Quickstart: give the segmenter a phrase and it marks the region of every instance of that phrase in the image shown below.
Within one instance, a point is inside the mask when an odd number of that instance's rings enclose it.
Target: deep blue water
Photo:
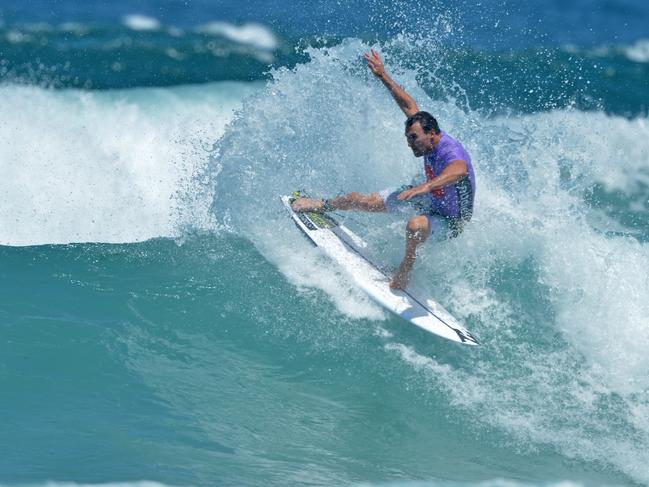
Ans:
[[[306,45],[336,44],[346,37],[359,37],[368,41],[384,43],[402,34],[421,41],[396,54],[391,62],[418,69],[420,83],[433,97],[448,96],[463,98],[472,108],[490,112],[512,109],[531,112],[569,106],[630,116],[646,114],[649,66],[648,41],[644,30],[649,14],[646,2],[561,2],[561,8],[551,2],[540,5],[499,2],[423,4],[400,2],[383,5],[377,2],[299,4],[276,2],[252,2],[244,7],[208,2],[88,2],[80,6],[73,2],[7,2],[0,11],[0,76],[7,81],[56,87],[77,87],[87,89],[127,88],[141,86],[168,86],[228,80],[245,81],[267,79],[270,67],[291,66],[309,59],[303,50]],[[238,31],[233,34],[208,25],[221,21]]]
[[[212,20],[221,20],[234,23],[259,22],[270,25],[281,33],[295,36],[324,35],[356,36],[393,34],[402,30],[424,25],[439,15],[449,12],[457,19],[466,35],[459,42],[482,47],[530,45],[546,44],[555,46],[569,44],[591,47],[607,43],[631,43],[647,36],[646,24],[649,7],[643,0],[583,0],[536,2],[526,2],[501,0],[432,2],[424,4],[420,2],[404,0],[386,3],[375,0],[354,0],[346,2],[270,1],[251,0],[242,4],[226,1],[194,0],[179,1],[139,0],[97,1],[78,2],[71,0],[3,0],[0,15],[5,24],[24,22],[44,22],[51,23],[74,22],[114,24],[120,21],[123,16],[135,13],[157,18],[164,24],[185,28]]]

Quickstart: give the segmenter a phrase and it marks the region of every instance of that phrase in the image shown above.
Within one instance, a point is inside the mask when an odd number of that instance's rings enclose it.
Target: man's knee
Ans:
[[[410,219],[407,224],[406,229],[407,234],[411,237],[421,239],[425,239],[430,231],[428,219],[424,216],[420,215]]]

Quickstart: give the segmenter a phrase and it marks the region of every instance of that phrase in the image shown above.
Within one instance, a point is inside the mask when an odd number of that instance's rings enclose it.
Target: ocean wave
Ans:
[[[624,48],[624,51],[626,55],[630,60],[641,63],[649,63],[649,39],[641,39],[631,46]]]
[[[186,30],[164,25],[152,30],[135,30],[121,26],[106,26],[86,24],[65,24],[36,29],[16,25],[0,29],[0,48],[4,53],[0,66],[0,78],[15,83],[44,85],[56,88],[112,89],[145,86],[166,86],[228,80],[266,80],[271,65],[291,68],[308,59],[308,47],[334,46],[344,41],[338,38],[299,39],[281,38],[266,26],[255,24],[237,25],[216,21]],[[400,57],[404,67],[416,69],[422,86],[433,98],[462,100],[466,108],[493,114],[514,111],[533,112],[572,107],[584,110],[600,110],[629,117],[644,116],[647,110],[645,88],[649,65],[644,60],[646,45],[641,41],[631,47],[587,49],[567,46],[560,48],[530,48],[506,51],[496,51],[454,47],[433,48],[426,42],[406,42],[403,50],[394,39],[383,44],[393,46],[391,56]],[[445,63],[436,63],[441,56]]]
[[[161,24],[159,20],[153,17],[143,15],[139,14],[131,14],[123,17],[122,23],[127,27],[132,30],[137,31],[152,31],[161,29]]]
[[[476,425],[484,423],[505,431],[521,447],[555,448],[567,457],[606,464],[643,483],[649,480],[643,467],[649,460],[649,425],[642,413],[649,406],[642,392],[648,388],[645,323],[649,308],[644,298],[649,292],[645,270],[649,263],[649,248],[634,233],[649,237],[649,227],[628,228],[619,236],[593,223],[606,204],[589,198],[593,186],[634,187],[638,172],[646,174],[646,154],[649,149],[649,126],[645,118],[633,120],[571,109],[532,114],[486,117],[475,111],[465,111],[452,101],[442,102],[429,98],[417,81],[416,71],[402,70],[397,79],[419,102],[420,107],[434,111],[444,128],[464,142],[474,158],[478,181],[474,220],[463,236],[444,245],[424,248],[413,276],[415,284],[435,296],[482,338],[486,362],[478,368],[452,366],[397,342],[386,346],[419,372],[437,390],[441,387]],[[276,206],[263,204],[297,188],[322,197],[350,191],[372,192],[410,180],[419,170],[403,140],[402,115],[382,85],[369,76],[357,55],[368,47],[352,40],[335,47],[310,51],[311,62],[291,70],[279,70],[265,90],[246,100],[243,109],[219,142],[212,166],[215,182],[213,212],[222,225],[251,240],[268,260],[282,268],[287,246],[285,235],[296,231]],[[377,260],[396,266],[402,254],[404,222],[380,215],[353,214],[347,221],[370,241]],[[307,246],[293,241],[288,248],[296,255],[293,265],[309,262]],[[307,284],[331,294],[315,276]],[[624,154],[625,169],[610,164]],[[431,282],[430,276],[444,275],[444,283]],[[340,295],[331,296],[341,312]],[[646,188],[636,187],[649,200]]]
[[[19,44],[24,42],[28,42],[32,40],[32,38],[29,34],[21,32],[22,31],[12,29],[7,31],[5,35],[6,40],[11,44]]]
[[[79,87],[86,89],[119,88],[203,83],[213,81],[263,79],[270,63],[277,61],[288,65],[299,57],[268,28],[259,24],[246,24],[242,26],[218,22],[201,27],[185,30],[172,26],[164,26],[154,19],[146,20],[137,16],[125,17],[125,26],[107,26],[98,24],[68,23],[44,26],[16,25],[0,29],[0,49],[4,53],[0,63],[0,79],[15,83],[44,85],[56,88]]]
[[[241,44],[251,45],[258,48],[268,50],[273,50],[277,48],[279,43],[274,33],[268,27],[254,23],[249,23],[238,26],[224,22],[215,21],[203,25],[196,28],[195,31],[199,33],[221,36]]]
[[[649,62],[649,39],[640,39],[633,43],[628,45],[617,45],[607,44],[592,48],[585,49],[575,45],[567,45],[562,48],[568,52],[577,55],[584,55],[595,58],[616,58],[623,57],[630,61],[638,63],[645,63]]]
[[[254,85],[226,83],[202,87],[89,94],[77,91],[58,92],[32,87],[0,86],[4,113],[8,120],[0,129],[0,166],[5,176],[2,181],[0,227],[6,229],[0,237],[0,243],[7,245],[23,245],[80,241],[122,242],[177,235],[182,225],[181,207],[190,210],[192,225],[201,220],[209,227],[208,202],[188,201],[193,175],[207,160],[211,142],[220,136],[242,98],[255,89]]]

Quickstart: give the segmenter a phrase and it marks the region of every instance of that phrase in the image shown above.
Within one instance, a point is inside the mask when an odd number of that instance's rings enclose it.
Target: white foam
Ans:
[[[0,244],[19,245],[88,241],[128,242],[178,234],[189,218],[194,226],[210,226],[209,194],[192,201],[196,188],[192,177],[207,162],[209,145],[220,136],[244,96],[257,88],[253,85],[238,83],[218,83],[194,88],[154,89],[113,92],[50,91],[32,87],[0,86],[4,123],[0,125],[0,227]]]
[[[642,392],[649,388],[646,327],[649,308],[645,298],[649,293],[646,270],[649,266],[649,248],[635,239],[609,236],[591,226],[583,195],[596,182],[610,190],[635,191],[647,173],[646,156],[649,146],[649,132],[645,119],[629,120],[600,114],[566,111],[487,121],[482,127],[491,145],[477,143],[471,152],[483,162],[476,220],[478,235],[473,234],[474,245],[465,247],[465,259],[481,262],[482,269],[473,273],[475,288],[489,289],[489,272],[499,273],[499,267],[514,268],[529,261],[537,271],[536,296],[530,296],[518,306],[543,302],[546,312],[533,322],[517,325],[515,313],[507,312],[508,302],[495,306],[504,312],[501,324],[521,342],[519,350],[509,350],[511,362],[528,371],[523,378],[492,369],[484,384],[476,383],[474,387],[495,387],[496,395],[484,390],[492,411],[487,417],[523,440],[554,445],[570,456],[609,462],[641,482],[649,479],[641,466],[649,461],[646,451],[649,444],[649,423],[641,416],[628,413],[648,404]],[[565,349],[550,355],[525,340],[530,327],[557,331],[568,344]],[[608,432],[612,413],[627,426]],[[486,323],[494,323],[492,310],[487,313],[477,312]],[[621,400],[611,413],[607,404],[617,397]],[[638,435],[634,441],[627,439],[631,431]],[[505,342],[497,348],[509,348],[513,345]],[[590,128],[598,126],[605,137]],[[456,399],[464,392],[452,391]],[[564,424],[565,431],[552,425]],[[507,137],[518,141],[508,145]]]
[[[649,62],[649,39],[641,39],[631,46],[624,48],[624,51],[626,55],[630,60],[641,63],[645,63]]]
[[[263,25],[255,23],[248,23],[238,26],[226,22],[214,21],[195,28],[197,32],[224,37],[236,43],[248,45],[261,49],[268,50],[275,50],[278,46],[278,41],[274,33],[267,27]]]
[[[32,40],[32,37],[28,34],[22,32],[18,30],[13,29],[6,32],[5,36],[8,42],[12,44],[18,44],[28,42]]]
[[[138,31],[148,31],[157,30],[161,28],[161,24],[158,19],[152,17],[139,14],[131,14],[123,17],[122,22],[125,26],[133,30]]]
[[[307,242],[298,242],[289,249],[280,246],[272,249],[264,248],[264,254],[272,259],[282,273],[295,285],[302,289],[316,288],[325,292],[332,300],[337,309],[343,314],[355,319],[362,319],[383,320],[385,316],[384,312],[363,293],[352,285],[348,277],[343,270],[330,265],[328,260],[318,249],[310,247]],[[296,252],[301,243],[305,246]],[[314,272],[315,267],[318,271]]]

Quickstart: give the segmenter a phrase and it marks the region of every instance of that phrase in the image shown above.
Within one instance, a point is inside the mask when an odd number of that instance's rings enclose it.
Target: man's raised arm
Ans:
[[[368,67],[372,72],[388,89],[400,108],[408,117],[418,112],[419,109],[414,99],[400,86],[389,76],[381,59],[376,51],[373,48],[369,53],[365,53],[364,56],[368,63]]]

